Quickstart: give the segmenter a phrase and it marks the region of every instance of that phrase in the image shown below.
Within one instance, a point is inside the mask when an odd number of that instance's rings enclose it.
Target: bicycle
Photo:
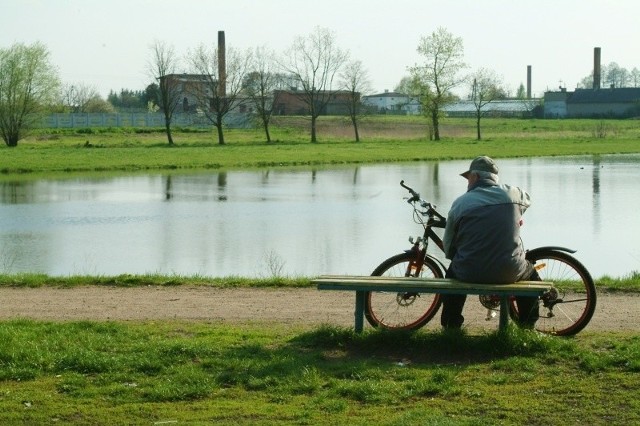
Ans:
[[[576,259],[570,255],[577,251],[568,248],[556,246],[545,246],[526,251],[526,257],[534,266],[542,281],[550,281],[554,283],[554,289],[539,298],[540,316],[535,329],[543,333],[561,336],[574,335],[582,330],[590,321],[594,313],[596,305],[596,291],[594,282],[588,270]],[[410,237],[411,249],[384,260],[373,272],[371,276],[443,278],[447,268],[444,262],[427,252],[431,240],[439,250],[444,251],[442,239],[435,233],[434,228],[445,228],[446,218],[436,210],[436,206],[422,199],[418,193],[401,181],[400,185],[412,194],[406,201],[412,206],[414,221],[424,227],[423,234],[415,239]],[[368,292],[365,298],[365,317],[372,326],[390,329],[414,330],[424,326],[434,317],[441,305],[440,294],[411,293]],[[491,314],[487,318],[494,316],[500,305],[498,296],[479,296],[480,302]],[[509,300],[509,316],[517,322],[518,312],[514,297]]]

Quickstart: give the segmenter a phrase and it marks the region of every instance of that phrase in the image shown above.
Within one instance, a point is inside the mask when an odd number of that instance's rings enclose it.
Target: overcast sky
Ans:
[[[0,0],[0,47],[6,48],[17,42],[30,44],[38,40],[47,46],[64,83],[89,85],[106,97],[110,90],[118,92],[122,89],[143,90],[152,80],[146,71],[153,40],[169,42],[181,56],[202,43],[216,45],[218,31],[225,31],[226,46],[241,49],[262,46],[281,52],[289,48],[297,36],[309,34],[318,25],[334,31],[338,45],[364,64],[376,93],[393,89],[411,66],[422,60],[416,51],[421,36],[428,36],[440,26],[464,40],[464,58],[472,71],[481,67],[491,69],[503,78],[504,85],[514,93],[521,83],[526,86],[527,66],[532,65],[532,90],[534,96],[541,96],[545,90],[556,90],[561,84],[571,90],[593,70],[593,47],[600,47],[602,65],[614,62],[627,69],[640,68],[640,1],[636,0],[466,0],[80,0]]]

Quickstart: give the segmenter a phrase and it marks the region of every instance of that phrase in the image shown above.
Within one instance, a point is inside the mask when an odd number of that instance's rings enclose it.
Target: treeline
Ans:
[[[119,93],[111,90],[106,100],[118,111],[143,111],[155,110],[159,93],[159,89],[157,84],[154,83],[149,85],[143,90],[139,90],[121,89]]]
[[[609,87],[614,88],[619,88],[640,87],[640,70],[636,67],[630,70],[617,64],[615,61],[602,66],[600,74],[601,87],[605,88]],[[584,77],[578,84],[579,88],[588,89],[593,87],[594,76],[593,69],[590,75]]]

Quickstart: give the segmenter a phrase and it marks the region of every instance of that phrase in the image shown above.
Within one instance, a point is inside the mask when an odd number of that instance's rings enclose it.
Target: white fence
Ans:
[[[107,127],[165,127],[165,121],[163,113],[154,113],[134,112],[132,113],[58,113],[45,116],[42,121],[41,127],[46,128],[84,128]],[[172,126],[191,127],[212,127],[212,124],[204,116],[196,114],[176,113],[172,119]],[[233,128],[248,128],[253,126],[252,116],[247,114],[231,113],[225,116],[224,123],[226,127]]]

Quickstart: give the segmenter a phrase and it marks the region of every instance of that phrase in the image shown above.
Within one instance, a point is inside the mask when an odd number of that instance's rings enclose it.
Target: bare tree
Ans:
[[[410,68],[411,73],[422,88],[422,96],[423,110],[431,119],[435,140],[440,140],[439,123],[442,108],[455,100],[451,90],[465,81],[464,77],[459,77],[459,72],[468,66],[463,61],[464,50],[462,38],[456,37],[444,28],[440,27],[428,37],[422,37],[417,48],[418,53],[424,57],[424,63]]]
[[[154,79],[158,81],[158,103],[164,115],[165,121],[165,128],[169,145],[174,145],[171,128],[174,113],[180,103],[182,96],[182,85],[176,73],[178,69],[180,62],[173,47],[164,42],[156,40],[151,47],[151,57],[148,64],[150,74]]]
[[[610,87],[614,87],[618,88],[625,87],[625,81],[627,74],[626,69],[622,68],[615,62],[612,62],[608,64],[606,71],[606,79]]]
[[[631,87],[638,87],[640,84],[640,73],[637,68],[634,68],[630,71],[623,67],[621,67],[615,62],[610,62],[612,63],[602,65],[600,69],[600,81],[603,82],[603,87],[612,87],[616,88]],[[578,86],[585,89],[593,88],[594,76],[593,69],[588,76],[584,77],[579,81]]]
[[[348,96],[346,102],[346,110],[354,129],[356,143],[360,141],[358,125],[359,119],[362,113],[361,96],[371,91],[371,85],[368,74],[361,61],[352,61],[345,66],[341,74],[341,78],[343,89],[347,92]]]
[[[78,84],[64,85],[62,91],[62,103],[65,110],[74,113],[80,113],[87,112],[87,106],[91,104],[95,104],[97,98],[101,99],[100,95],[96,88],[79,82]]]
[[[285,54],[286,63],[282,64],[284,70],[293,76],[300,84],[302,88],[299,98],[306,106],[311,119],[311,143],[317,142],[316,122],[318,117],[324,112],[329,102],[338,90],[333,87],[334,79],[341,68],[348,58],[348,53],[338,48],[336,44],[334,33],[325,28],[316,27],[314,31],[305,37],[301,36],[297,37],[292,45]]]
[[[221,145],[225,144],[224,137],[224,119],[232,110],[240,105],[243,101],[241,94],[243,82],[248,71],[251,55],[247,52],[241,52],[232,48],[225,49],[224,63],[222,63],[218,51],[221,46],[211,48],[201,45],[189,54],[189,60],[194,71],[201,79],[199,84],[190,85],[192,94],[197,100],[199,109],[209,121],[216,127],[218,135],[218,143]]]
[[[492,71],[484,68],[481,68],[472,75],[471,92],[469,98],[474,103],[475,111],[477,135],[477,140],[481,140],[481,119],[486,112],[483,108],[495,100],[501,98],[504,92],[500,87],[501,82],[501,78]]]
[[[46,47],[40,43],[35,43],[29,46],[20,43],[14,45],[7,49],[0,49],[0,135],[8,147],[15,147],[28,130],[38,119],[40,113],[49,106],[55,104],[59,97],[60,82],[56,70],[49,60],[49,53]]]
[[[281,76],[277,71],[277,60],[274,52],[264,47],[257,47],[253,52],[251,59],[251,67],[252,71],[247,74],[244,85],[245,90],[250,102],[254,107],[257,113],[257,117],[265,132],[267,143],[271,142],[269,127],[274,108],[274,100],[273,96],[274,90],[280,86],[281,82]]]
[[[640,87],[640,69],[639,71],[637,67],[634,67],[630,72],[630,79],[632,87]]]

